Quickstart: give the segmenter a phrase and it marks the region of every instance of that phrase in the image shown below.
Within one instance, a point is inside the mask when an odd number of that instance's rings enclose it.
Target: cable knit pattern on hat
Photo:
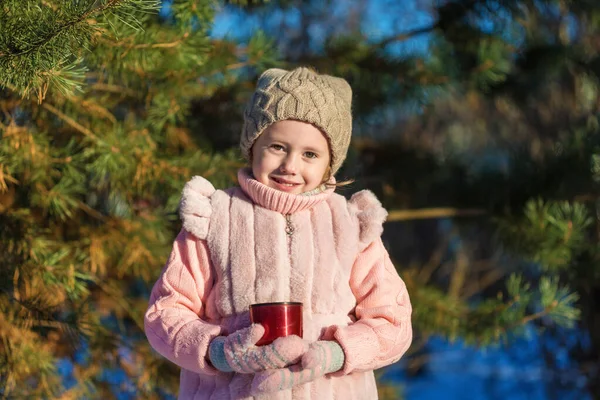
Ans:
[[[270,125],[278,121],[290,119],[311,123],[321,129],[328,139],[331,149],[331,161],[332,175],[336,173],[345,159],[350,142],[352,129],[351,106],[352,91],[349,85],[344,79],[322,74],[318,74],[306,68],[302,67],[289,71],[278,69],[269,69],[260,76],[255,92],[249,102],[244,114],[244,125],[241,137],[240,145],[243,155],[249,159],[252,146],[261,133]]]

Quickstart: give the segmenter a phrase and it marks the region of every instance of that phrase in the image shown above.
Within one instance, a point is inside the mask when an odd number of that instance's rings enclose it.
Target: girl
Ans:
[[[181,367],[180,399],[317,399],[369,400],[378,398],[373,370],[397,362],[412,341],[411,306],[405,286],[396,271],[380,238],[387,213],[371,191],[361,191],[348,200],[334,192],[336,185],[334,175],[346,157],[351,135],[351,89],[345,80],[300,68],[293,70],[269,69],[262,74],[244,115],[241,149],[250,166],[238,172],[239,187],[217,191],[205,178],[195,177],[184,186],[180,209],[183,228],[176,239],[169,260],[153,289],[145,319],[145,331],[151,345],[162,355]],[[266,346],[255,346],[264,333],[263,326],[249,322],[250,304],[280,301],[303,302],[304,335],[280,338]]]

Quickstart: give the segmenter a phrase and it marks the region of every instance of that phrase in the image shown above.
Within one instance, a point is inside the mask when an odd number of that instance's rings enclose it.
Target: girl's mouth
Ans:
[[[279,178],[275,177],[271,177],[272,181],[274,181],[278,187],[282,188],[282,190],[290,190],[300,185],[301,184],[292,182]]]

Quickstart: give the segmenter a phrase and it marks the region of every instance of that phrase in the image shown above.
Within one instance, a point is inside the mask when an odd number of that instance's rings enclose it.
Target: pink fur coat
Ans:
[[[292,195],[272,189],[251,178],[244,169],[238,173],[240,187],[217,191],[205,178],[195,177],[184,187],[180,210],[184,227],[175,241],[169,260],[153,289],[145,319],[145,331],[151,345],[162,355],[181,367],[180,399],[319,399],[367,400],[378,399],[373,370],[394,363],[404,354],[412,341],[411,305],[405,286],[392,264],[380,238],[387,213],[373,194],[367,190],[357,193],[348,201],[331,189],[313,196]],[[249,393],[253,375],[220,372],[211,366],[207,356],[208,345],[213,338],[233,332],[250,324],[248,308],[250,304],[276,301],[304,302],[304,338],[313,341],[319,339],[336,340],[344,350],[345,360],[342,370],[303,385],[262,397],[252,397]]]

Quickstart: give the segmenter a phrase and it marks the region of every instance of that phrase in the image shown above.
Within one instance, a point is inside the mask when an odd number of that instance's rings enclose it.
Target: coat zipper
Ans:
[[[290,262],[290,267],[292,263],[291,251],[292,243],[292,237],[295,231],[295,227],[294,226],[291,218],[291,214],[285,214],[285,219],[286,223],[285,232],[287,236],[288,246],[288,255]]]
[[[286,214],[285,216],[286,222],[286,226],[285,231],[289,238],[291,239],[291,237],[293,234],[295,230],[291,218],[291,214]]]

